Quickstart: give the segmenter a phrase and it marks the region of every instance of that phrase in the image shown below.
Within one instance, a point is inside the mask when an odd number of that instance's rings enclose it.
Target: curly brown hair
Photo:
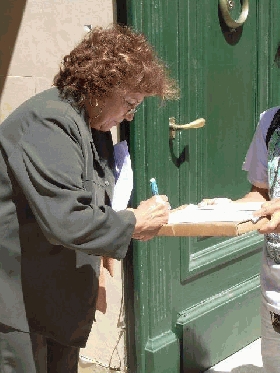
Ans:
[[[100,98],[108,96],[113,92],[120,91],[139,93],[143,93],[154,96],[158,96],[164,99],[178,98],[178,90],[176,82],[169,77],[167,70],[164,64],[157,56],[154,50],[143,34],[134,32],[130,27],[118,25],[114,25],[108,28],[97,27],[90,31],[78,45],[67,55],[63,59],[59,72],[54,79],[54,84],[58,89],[63,98],[73,98],[75,106],[80,107],[84,106],[86,98],[96,97]]]

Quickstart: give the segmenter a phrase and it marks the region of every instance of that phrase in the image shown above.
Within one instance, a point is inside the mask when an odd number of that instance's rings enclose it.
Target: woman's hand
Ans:
[[[146,200],[141,202],[136,209],[128,209],[134,212],[136,219],[136,223],[134,232],[132,237],[142,241],[146,241],[156,236],[159,230],[164,224],[168,223],[170,207],[167,196],[163,195],[158,195]]]
[[[231,199],[227,198],[214,198],[210,199],[204,199],[199,203],[198,204],[199,207],[202,207],[208,205],[215,205],[228,203],[233,202]]]
[[[259,232],[263,234],[272,233],[280,233],[280,198],[275,198],[270,201],[264,202],[262,205],[260,210],[254,212],[254,216],[259,217],[265,216],[270,217],[270,221],[264,225],[260,230],[259,228]]]

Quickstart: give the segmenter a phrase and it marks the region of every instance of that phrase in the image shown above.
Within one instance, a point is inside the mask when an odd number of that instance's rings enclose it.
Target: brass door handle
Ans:
[[[175,119],[176,118],[173,117],[169,118],[169,122],[170,138],[173,139],[175,138],[176,131],[186,130],[194,128],[200,128],[204,126],[205,124],[205,119],[203,118],[196,119],[196,120],[186,124],[181,125],[177,124],[176,125]]]
[[[232,19],[230,12],[230,8],[231,10],[235,5],[234,0],[219,0],[219,4],[222,15],[225,22],[228,27],[232,29],[235,29],[243,25],[247,18],[249,11],[249,0],[243,0],[242,3],[242,8],[241,13],[238,19],[236,20]]]

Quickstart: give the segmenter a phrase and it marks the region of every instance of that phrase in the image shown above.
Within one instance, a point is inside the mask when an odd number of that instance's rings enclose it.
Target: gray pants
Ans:
[[[264,369],[265,373],[280,373],[280,326],[273,326],[272,324],[271,315],[266,305],[265,300],[262,301],[261,312],[262,329],[261,334],[262,338],[261,339],[261,345],[263,364]]]
[[[77,348],[62,345],[55,341],[36,334],[31,334],[14,331],[4,333],[0,333],[0,372],[3,373],[77,373],[78,369],[78,365],[79,349]]]

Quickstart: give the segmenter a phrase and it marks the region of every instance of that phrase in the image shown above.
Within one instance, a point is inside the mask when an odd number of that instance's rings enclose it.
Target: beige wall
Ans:
[[[62,57],[70,51],[80,40],[86,32],[86,25],[99,26],[106,26],[114,21],[114,0],[4,0],[0,5],[0,123],[15,108],[32,95],[51,86],[53,77],[57,72]]]

